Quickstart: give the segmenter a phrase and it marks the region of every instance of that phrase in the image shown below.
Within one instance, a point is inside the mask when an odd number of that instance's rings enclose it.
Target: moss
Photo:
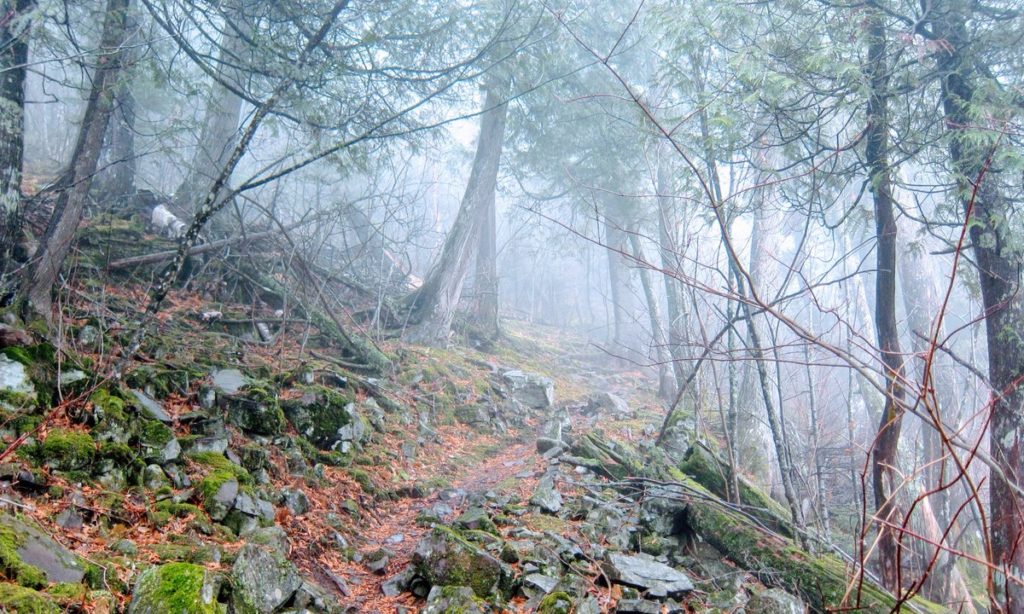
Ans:
[[[44,588],[47,584],[46,578],[41,570],[22,561],[17,551],[18,547],[22,545],[21,539],[15,531],[9,527],[0,525],[0,573],[7,579],[27,588]]]
[[[566,592],[558,591],[549,594],[544,597],[539,604],[537,610],[538,614],[568,614],[572,610],[573,602],[571,597]]]
[[[208,583],[207,572],[203,567],[188,563],[170,563],[146,570],[140,577],[135,590],[136,596],[135,603],[144,602],[146,612],[164,612],[168,614],[216,614],[220,611],[215,600],[216,595],[209,595],[204,600],[204,589]]]
[[[500,589],[508,589],[507,582],[500,563],[483,550],[466,540],[459,532],[441,525],[435,525],[432,531],[432,539],[445,542],[447,545],[431,552],[426,558],[417,562],[417,572],[433,584],[470,587],[479,597],[489,597],[496,586]],[[493,564],[485,564],[488,560]]]
[[[230,473],[242,484],[249,485],[253,483],[252,478],[248,471],[244,468],[234,463],[222,454],[215,452],[200,452],[189,454],[187,457],[197,464],[207,467],[216,471],[222,471]]]
[[[378,492],[378,490],[374,484],[369,474],[365,471],[354,468],[348,468],[347,471],[351,478],[358,483],[364,492],[368,494],[374,494]]]
[[[168,443],[174,436],[173,431],[168,427],[162,423],[156,420],[143,420],[139,426],[139,438],[142,443],[148,446],[157,447],[162,447]]]
[[[119,420],[126,420],[125,407],[125,403],[124,399],[105,388],[100,388],[93,393],[90,398],[94,411],[100,411],[104,417],[108,417]]]
[[[7,584],[0,584],[0,611],[22,614],[59,614],[64,610],[45,594],[22,586]]]
[[[33,409],[38,406],[38,401],[33,395],[2,388],[0,391],[0,408],[6,408],[10,410],[20,410]]]
[[[152,508],[159,513],[165,513],[169,517],[186,518],[190,516],[202,516],[203,514],[199,507],[188,503],[180,503],[169,500],[164,500],[156,503]]]
[[[130,387],[150,391],[157,399],[163,399],[173,393],[184,394],[188,393],[192,383],[206,376],[202,369],[176,365],[172,368],[166,368],[149,365],[145,365],[136,368],[126,375],[125,381]]]
[[[46,590],[46,594],[52,597],[58,601],[65,604],[72,601],[76,601],[80,602],[84,600],[89,590],[84,584],[61,583],[53,586]]]
[[[40,460],[49,466],[62,470],[68,471],[85,469],[90,466],[95,458],[96,452],[95,443],[89,435],[85,433],[66,429],[53,429],[39,447]]]

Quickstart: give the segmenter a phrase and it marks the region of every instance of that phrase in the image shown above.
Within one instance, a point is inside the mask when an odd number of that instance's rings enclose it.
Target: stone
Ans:
[[[329,450],[337,450],[346,453],[365,442],[368,434],[368,424],[349,396],[324,387],[311,386],[306,389],[301,397],[283,402],[282,407],[287,418],[299,433],[320,449]]]
[[[136,399],[138,405],[143,411],[147,415],[151,418],[166,424],[171,424],[174,420],[166,411],[161,403],[144,392],[132,389],[130,391]]]
[[[222,610],[216,600],[222,583],[222,577],[207,570],[201,566],[188,563],[169,563],[164,565],[151,567],[140,574],[133,590],[132,599],[128,608],[128,614],[218,614]]]
[[[468,586],[480,597],[486,598],[497,592],[507,589],[511,578],[511,572],[496,558],[482,549],[468,542],[451,529],[435,526],[432,531],[418,542],[412,558],[417,574],[434,586],[456,584]]]
[[[211,518],[216,521],[223,520],[232,508],[239,493],[239,482],[234,477],[226,480],[218,486],[216,491],[211,496],[204,498],[204,506]]]
[[[73,370],[67,371],[61,373],[58,379],[58,383],[61,388],[67,387],[82,381],[88,380],[88,376],[84,371],[78,370]]]
[[[750,598],[745,607],[745,613],[750,614],[802,614],[807,611],[807,606],[799,599],[780,589],[766,589],[755,594]]]
[[[212,375],[212,380],[214,391],[221,393],[231,395],[235,394],[250,381],[242,372],[237,369],[222,369],[215,371]]]
[[[24,365],[16,361],[9,358],[4,354],[0,353],[0,390],[4,390],[29,396],[35,399],[36,393],[35,386],[31,380]]]
[[[485,509],[479,506],[475,506],[469,508],[458,517],[454,522],[454,526],[461,529],[478,530],[487,532],[497,534],[497,528]]]
[[[371,572],[383,574],[394,555],[391,551],[382,548],[372,552],[365,557],[364,564]]]
[[[502,374],[502,378],[509,387],[513,398],[529,408],[539,410],[546,410],[553,406],[555,401],[553,381],[547,377],[526,373],[520,370],[511,370]]]
[[[536,573],[526,575],[523,579],[523,584],[524,588],[529,588],[540,592],[540,594],[547,594],[553,591],[558,585],[559,579],[548,575]]]
[[[143,474],[143,482],[146,488],[152,490],[157,490],[162,487],[170,485],[170,481],[161,466],[156,464],[150,464],[145,467]]]
[[[282,492],[282,501],[284,506],[295,516],[301,516],[307,513],[310,508],[310,503],[305,493],[299,489],[284,489]]]
[[[281,526],[274,525],[274,526],[258,528],[247,535],[247,542],[266,547],[283,555],[287,555],[290,549],[289,539],[287,534]]]
[[[471,588],[463,586],[442,586],[434,585],[427,596],[427,603],[421,614],[447,614],[457,612],[461,614],[485,614],[491,611],[484,601],[477,597]]]
[[[564,450],[564,445],[562,441],[545,437],[539,437],[536,442],[536,449],[539,454],[545,454],[552,449],[563,448]]]
[[[534,492],[529,501],[530,504],[538,506],[542,511],[554,514],[561,510],[563,502],[561,495],[555,487],[553,478],[549,475],[545,475],[539,482]]]
[[[295,594],[290,606],[296,613],[323,614],[341,614],[342,608],[335,598],[321,587],[304,580]]]
[[[617,603],[616,610],[616,614],[662,614],[662,607],[660,603],[638,599],[622,599]]]
[[[627,402],[620,397],[612,393],[606,391],[594,394],[588,400],[585,410],[588,414],[607,413],[620,417],[630,415],[631,411]]]
[[[275,394],[271,391],[258,386],[252,383],[233,394],[222,393],[217,395],[217,404],[226,412],[228,422],[249,433],[257,435],[274,436],[281,433],[285,422],[285,418]]]
[[[81,529],[84,525],[85,520],[81,512],[73,506],[63,509],[56,517],[55,521],[57,525],[66,530],[76,530]]]
[[[646,592],[648,596],[659,598],[678,596],[694,590],[694,584],[687,575],[644,554],[630,555],[619,553],[607,553],[602,568],[610,581]]]
[[[280,553],[252,544],[247,544],[238,552],[231,574],[233,588],[232,599],[236,611],[270,614],[290,601],[303,583],[296,568]]]
[[[400,572],[392,576],[381,584],[381,590],[385,597],[394,597],[409,589],[410,585],[415,574],[415,572],[412,566],[408,566]]]
[[[45,576],[46,580],[52,583],[79,583],[84,579],[86,567],[82,560],[59,544],[33,524],[8,514],[0,514],[0,542],[10,540],[15,548],[18,557],[23,564],[36,568]]]

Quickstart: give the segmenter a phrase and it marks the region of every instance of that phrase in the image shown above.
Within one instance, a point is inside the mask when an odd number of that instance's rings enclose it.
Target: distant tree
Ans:
[[[28,54],[28,34],[30,29],[32,13],[35,4],[34,0],[6,0],[0,4],[0,281],[10,267],[12,257],[21,234],[21,192],[24,133],[25,79]]]

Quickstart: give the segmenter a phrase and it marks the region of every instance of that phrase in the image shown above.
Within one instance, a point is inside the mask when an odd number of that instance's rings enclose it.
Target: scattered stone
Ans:
[[[561,510],[563,502],[561,495],[555,487],[553,478],[549,475],[545,475],[539,482],[533,494],[529,500],[530,504],[538,506],[542,511],[553,514],[557,513]]]
[[[68,530],[76,530],[81,529],[84,525],[85,520],[80,511],[73,506],[63,509],[54,519],[58,526]]]
[[[807,611],[807,606],[799,599],[780,589],[766,589],[755,594],[750,598],[745,607],[746,614],[802,614]]]
[[[487,532],[497,534],[497,528],[485,509],[479,506],[475,506],[469,508],[458,517],[454,522],[454,526],[461,529],[478,530]]]
[[[631,414],[630,408],[627,402],[620,397],[612,393],[604,391],[592,395],[588,401],[585,411],[590,414],[595,414],[604,412],[617,416],[626,416]]]
[[[681,572],[655,560],[651,557],[643,554],[629,555],[618,553],[608,553],[602,566],[605,573],[612,582],[635,588],[645,592],[650,596],[658,598],[675,597],[693,590],[694,586],[690,578]]]
[[[301,516],[307,513],[310,508],[310,502],[306,495],[302,490],[296,489],[284,489],[282,492],[283,505],[294,515]]]
[[[623,599],[618,602],[616,609],[616,614],[662,614],[662,608],[661,604],[651,601],[636,599]]]
[[[162,487],[167,486],[171,483],[162,467],[156,464],[151,464],[146,466],[143,475],[143,482],[146,488],[155,491]]]
[[[237,479],[231,478],[221,483],[212,497],[207,497],[204,501],[204,507],[214,521],[220,521],[224,519],[232,508],[239,493],[239,484]]]
[[[408,566],[400,572],[392,576],[382,583],[381,588],[383,594],[387,597],[394,597],[409,589],[410,584],[415,574],[415,572],[412,566]]]
[[[289,607],[297,613],[340,614],[342,610],[336,599],[319,586],[304,580],[296,592]]]
[[[222,369],[212,373],[212,381],[215,392],[231,395],[238,393],[248,382],[248,378],[242,372],[237,369]]]
[[[58,379],[59,386],[63,388],[67,387],[82,381],[88,380],[88,376],[84,371],[78,370],[72,370],[70,371],[62,372]]]
[[[172,423],[173,419],[166,411],[161,403],[144,392],[132,389],[130,391],[134,396],[139,406],[150,418],[158,420],[166,424]]]
[[[390,536],[385,539],[385,543],[395,545],[402,543],[405,539],[405,535],[401,533],[397,533]]]
[[[291,600],[303,583],[296,568],[282,554],[251,544],[246,544],[239,552],[232,569],[232,600],[236,611],[263,614],[270,614]]]
[[[283,555],[287,555],[290,549],[289,539],[287,533],[279,526],[276,525],[268,527],[257,528],[247,535],[247,542],[270,548],[270,549]]]
[[[511,390],[512,397],[531,409],[544,410],[553,406],[555,401],[553,381],[549,378],[533,374],[529,374],[519,370],[512,370],[504,373],[502,377]]]
[[[548,575],[537,573],[527,575],[523,579],[524,588],[532,589],[545,595],[553,591],[558,585],[559,579]]]
[[[413,557],[413,561],[417,574],[435,586],[461,582],[470,587],[479,596],[485,598],[506,587],[511,575],[500,561],[482,549],[468,542],[451,529],[435,526],[433,530],[417,544]]]
[[[35,388],[23,364],[9,358],[4,354],[0,354],[0,390],[4,390],[16,393],[25,394],[35,399],[36,392]]]
[[[188,563],[170,563],[163,565],[151,567],[140,574],[134,588],[132,599],[127,614],[217,614],[222,610],[216,601],[222,581],[221,576],[208,571],[204,567]]]
[[[39,569],[49,582],[78,584],[85,577],[85,565],[79,558],[59,544],[35,526],[26,521],[7,514],[0,514],[0,539],[8,532],[16,547],[16,552],[23,564]]]
[[[463,586],[439,586],[435,585],[430,591],[427,597],[427,603],[421,614],[447,614],[457,612],[461,614],[487,614],[490,610],[489,606],[482,600],[475,595],[473,589]]]
[[[365,557],[364,564],[371,572],[376,573],[383,574],[395,553],[382,548],[372,552]]]

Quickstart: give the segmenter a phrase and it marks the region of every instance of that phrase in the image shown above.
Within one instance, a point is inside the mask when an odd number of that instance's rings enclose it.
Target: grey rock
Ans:
[[[85,576],[85,565],[78,557],[59,544],[34,525],[7,514],[0,514],[0,525],[10,529],[14,534],[17,545],[17,553],[22,562],[37,568],[45,575],[48,581],[58,583],[80,583]]]
[[[511,571],[496,558],[481,548],[467,542],[450,529],[435,527],[428,535],[421,539],[417,545],[412,558],[417,574],[435,586],[444,586],[458,581],[470,586],[477,595],[485,598],[498,591],[507,589],[511,579]]]
[[[620,397],[612,393],[606,391],[597,393],[591,396],[587,404],[586,411],[591,414],[598,413],[609,413],[616,416],[625,416],[631,413],[628,403]]]
[[[456,612],[468,614],[487,614],[491,609],[480,599],[476,596],[471,588],[463,586],[444,586],[434,585],[427,596],[427,603],[421,614],[446,614],[452,612]]]
[[[239,552],[232,569],[233,599],[236,611],[270,614],[284,605],[293,597],[302,585],[302,580],[296,568],[280,553],[252,544],[246,544]]]
[[[166,411],[161,403],[144,392],[132,389],[131,392],[137,401],[139,406],[149,417],[160,421],[166,424],[172,423],[173,419]]]
[[[88,375],[84,372],[80,370],[73,370],[67,371],[61,373],[58,379],[59,385],[63,388],[88,379]]]
[[[752,595],[745,607],[746,614],[802,614],[807,611],[807,607],[802,601],[780,589],[767,589]]]
[[[412,580],[415,574],[414,568],[408,566],[397,574],[393,575],[381,584],[382,593],[387,597],[394,597],[409,589]]]
[[[543,437],[539,437],[536,442],[536,448],[538,453],[543,454],[547,453],[549,450],[561,447],[563,447],[563,443],[559,440]]]
[[[542,594],[547,594],[553,591],[558,585],[559,579],[554,577],[538,573],[532,573],[523,578],[523,585],[540,592]]]
[[[34,385],[29,377],[25,366],[18,362],[8,358],[5,354],[0,354],[0,390],[4,390],[29,395],[33,397],[37,394]]]
[[[250,381],[242,372],[237,369],[222,369],[212,373],[212,381],[215,391],[230,395],[235,394]]]
[[[645,591],[649,596],[665,598],[677,596],[693,590],[694,584],[687,575],[644,554],[632,555],[617,553],[608,553],[601,567],[612,582]]]
[[[553,406],[555,401],[554,384],[550,378],[517,370],[513,370],[503,373],[502,378],[509,387],[513,398],[529,408],[540,410],[545,410]]]
[[[72,506],[65,509],[58,514],[55,519],[56,524],[61,527],[68,530],[74,530],[81,529],[84,525],[84,518],[79,510]]]
[[[319,586],[308,581],[304,581],[294,595],[291,605],[297,612],[313,614],[339,614],[343,611],[336,598],[332,596]]]
[[[662,611],[661,604],[651,601],[636,599],[623,599],[618,602],[615,610],[617,614],[661,614]]]
[[[232,508],[239,493],[239,484],[237,480],[233,478],[222,483],[212,498],[205,501],[205,507],[211,518],[216,521],[223,520]]]
[[[165,486],[169,486],[171,482],[161,466],[156,464],[151,464],[146,466],[143,476],[144,480],[144,484],[147,489],[153,490],[157,490]]]
[[[274,525],[274,526],[258,528],[249,533],[246,538],[247,542],[266,547],[283,555],[287,555],[289,551],[290,547],[288,535],[281,527]]]
[[[284,489],[282,492],[282,498],[284,506],[293,514],[297,516],[301,516],[307,513],[310,508],[310,503],[305,493],[299,489]]]
[[[364,560],[364,564],[371,572],[383,574],[395,553],[383,548],[375,551],[366,556]]]
[[[529,501],[530,504],[538,506],[542,511],[554,514],[561,510],[563,502],[561,495],[555,487],[553,478],[548,474],[540,480],[534,492]]]

